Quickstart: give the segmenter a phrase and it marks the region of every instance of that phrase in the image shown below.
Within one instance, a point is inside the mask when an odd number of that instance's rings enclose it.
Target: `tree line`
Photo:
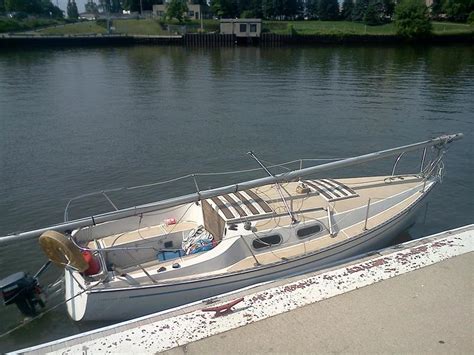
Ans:
[[[395,0],[343,0],[341,6],[337,0],[210,0],[209,4],[211,13],[218,18],[260,18],[270,20],[300,20],[304,19],[323,20],[345,20],[363,22],[370,25],[383,24],[392,20],[396,4]],[[469,18],[474,19],[474,0],[434,0],[428,14],[432,18],[463,22]],[[63,16],[63,12],[49,0],[0,0],[0,12],[15,12],[55,18]],[[152,10],[153,4],[162,4],[164,0],[96,0],[88,0],[85,6],[85,10],[92,13],[105,12],[117,13],[123,10],[138,12],[142,10]],[[68,0],[67,11],[68,17],[77,18],[78,12],[75,0]],[[169,5],[178,8],[185,8],[187,0],[170,0]],[[207,6],[207,0],[190,0],[191,3]],[[421,1],[424,5],[424,0],[409,0],[413,3]]]
[[[25,17],[29,14],[41,17],[56,18],[63,18],[63,12],[60,8],[56,6],[49,0],[0,0],[0,13],[8,12],[13,13],[19,18]]]
[[[393,17],[396,4],[396,0],[343,0],[341,6],[337,0],[210,0],[210,7],[213,14],[221,18],[247,18],[252,17],[270,20],[300,20],[304,19],[327,20],[340,20],[359,21],[374,25],[390,22]],[[474,0],[434,0],[430,15],[439,19],[444,18],[454,21],[465,21],[474,10]],[[426,3],[422,0],[412,0],[412,2],[421,2]]]
[[[218,18],[260,18],[268,20],[344,20],[362,22],[371,25],[377,25],[392,21],[397,0],[343,0],[342,5],[336,0],[209,0],[209,11]],[[465,22],[468,17],[474,10],[474,0],[434,0],[428,15],[434,18]],[[113,13],[125,10],[136,12],[143,10],[152,10],[153,4],[162,4],[164,0],[140,0],[124,0],[98,0],[97,5],[93,0],[89,0],[85,7],[87,12],[109,11]],[[168,0],[169,6],[175,9],[185,9],[187,3],[208,6],[208,2],[204,0]],[[424,0],[411,0],[415,2],[424,2]]]

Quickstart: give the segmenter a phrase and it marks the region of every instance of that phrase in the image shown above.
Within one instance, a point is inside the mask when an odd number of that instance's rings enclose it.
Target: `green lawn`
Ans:
[[[112,33],[120,34],[141,35],[169,35],[170,33],[165,29],[163,29],[159,22],[153,19],[143,19],[139,20],[135,19],[121,19],[111,21]],[[96,21],[87,21],[64,25],[65,26],[51,27],[40,31],[38,33],[54,35],[63,35],[86,34],[98,33],[103,34],[107,32],[105,23],[105,20],[101,20],[102,25],[98,25]],[[219,32],[219,22],[215,20],[205,20],[203,23],[205,32]],[[200,25],[200,21],[190,21],[185,24],[189,25],[188,32],[196,32]],[[172,21],[171,25],[179,26],[178,22]]]
[[[316,21],[293,21],[289,22],[285,21],[268,21],[264,22],[264,28],[272,32],[279,34],[290,34],[289,26],[293,26],[293,29],[299,34],[303,35],[308,34],[308,35],[319,34],[367,34],[390,35],[395,33],[394,24],[389,24],[378,26],[369,26],[359,23],[344,21]]]
[[[143,19],[139,20],[135,19],[128,19],[124,20],[113,20],[114,33],[130,34],[151,35],[165,35],[169,33],[162,29],[158,21],[151,19]]]
[[[38,33],[48,35],[65,35],[88,34],[103,34],[107,32],[105,27],[100,26],[94,21],[86,21],[77,23],[62,25],[64,26],[51,27],[38,31]]]
[[[395,35],[395,28],[394,23],[377,26],[369,26],[359,23],[344,21],[318,21],[263,21],[263,27],[264,31],[280,34],[289,34],[292,28],[297,34],[306,35],[350,34],[361,35],[367,34],[378,35]],[[159,35],[166,35],[170,34],[167,30],[163,29],[159,22],[153,19],[144,19],[140,20],[134,19],[112,20],[113,33],[122,34]],[[88,21],[48,28],[38,31],[43,34],[79,34],[106,33],[106,28],[105,21],[101,20],[102,24],[98,25],[96,21]],[[436,35],[470,33],[474,32],[474,27],[466,24],[451,23],[445,22],[433,22],[433,31]],[[216,20],[204,20],[203,24],[205,32],[219,32],[219,22]],[[200,26],[200,21],[188,21],[188,32],[197,32]],[[172,22],[171,25],[180,25],[176,22]]]
[[[474,32],[474,26],[471,26],[467,24],[454,23],[444,22],[433,22],[433,32],[436,34],[453,34],[470,33]]]
[[[344,21],[319,21],[265,21],[263,27],[268,31],[279,34],[290,34],[290,25],[299,34],[303,35],[306,34],[362,34],[385,35],[395,35],[395,27],[393,23],[377,26],[369,26],[359,23]],[[433,22],[433,32],[436,34],[456,34],[473,32],[474,28],[466,24],[451,23],[445,22]]]

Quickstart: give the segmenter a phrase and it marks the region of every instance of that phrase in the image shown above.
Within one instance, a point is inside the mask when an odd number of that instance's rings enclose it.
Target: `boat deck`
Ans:
[[[415,186],[421,182],[421,178],[417,176],[408,176],[391,178],[386,176],[342,179],[334,180],[350,189],[354,194],[329,200],[325,195],[329,188],[319,192],[313,188],[309,193],[300,194],[296,190],[298,182],[285,183],[280,185],[290,208],[298,220],[305,221],[327,217],[327,208],[329,207],[333,213],[342,213],[366,205],[369,198],[374,200],[387,198]],[[247,219],[256,221],[255,227],[258,232],[292,225],[287,211],[275,185],[267,185],[239,195],[245,198],[238,200],[223,197],[219,199],[219,205],[214,203],[214,208],[220,212],[228,224],[245,222]],[[132,231],[112,235],[100,239],[102,248],[115,247],[147,239],[154,238],[172,233],[188,231],[198,227],[198,223],[191,221],[181,221],[176,224],[170,225],[162,224],[140,228]],[[240,212],[253,216],[253,218],[235,217]],[[254,196],[255,199],[245,199],[246,196]],[[309,184],[315,180],[308,180]],[[233,218],[225,218],[226,215]]]
[[[128,232],[113,235],[100,239],[103,248],[118,246],[138,241],[157,237],[166,235],[172,233],[188,231],[198,227],[198,223],[191,221],[179,221],[181,222],[171,225],[161,224],[153,226],[147,227],[142,228]]]
[[[310,240],[294,245],[288,247],[270,251],[257,256],[258,262],[263,265],[277,262],[320,250],[333,244],[349,239],[358,235],[364,231],[364,226],[369,230],[377,226],[394,217],[415,202],[421,195],[414,195],[399,204],[381,213],[369,218],[366,227],[364,221],[354,224],[347,228],[337,230],[337,225],[335,226],[336,230],[336,234],[332,237],[328,232],[315,239]],[[247,257],[227,269],[231,272],[243,270],[254,267],[255,261],[254,257]],[[281,220],[281,223],[289,226],[288,228],[295,228],[295,226],[290,224],[290,218],[286,217]]]
[[[294,229],[303,223],[313,220],[323,221],[328,215],[327,208],[329,207],[334,214],[338,214],[366,206],[370,197],[372,203],[390,197],[419,186],[421,191],[423,187],[423,180],[417,176],[407,176],[391,178],[386,176],[342,179],[337,180],[354,192],[346,198],[338,198],[333,201],[329,201],[320,193],[314,191],[304,194],[296,193],[297,182],[292,182],[281,185],[288,197],[289,204],[294,212],[299,223],[293,225],[275,186],[269,185],[253,190],[272,210],[272,214],[261,214],[258,220],[254,221],[255,228],[254,232],[266,232],[279,228]],[[313,239],[303,240],[299,243],[270,249],[257,253],[258,262],[263,265],[270,264],[316,251],[356,236],[363,232],[364,226],[369,230],[381,224],[394,217],[415,202],[422,194],[414,194],[409,198],[369,218],[366,226],[364,221],[339,229],[337,223],[334,227],[333,235],[329,235],[329,226],[325,225],[325,231]],[[250,256],[226,268],[201,274],[201,276],[225,272],[234,272],[254,267],[255,259]],[[123,242],[154,235],[161,231],[162,225],[147,229],[128,233]],[[174,227],[173,231],[184,230],[188,228],[194,228],[193,224],[181,222]],[[165,261],[159,265],[168,268],[176,261]],[[194,274],[175,278],[177,280],[200,276]],[[109,237],[108,245],[112,244],[115,237]],[[142,270],[136,270],[136,277],[142,274]],[[231,205],[228,210],[237,211]],[[156,269],[156,262],[151,269]]]
[[[414,187],[422,182],[421,178],[413,175],[393,178],[386,176],[355,178],[341,179],[337,179],[338,182],[342,183],[353,190],[357,195],[353,195],[345,198],[329,201],[321,194],[316,192],[312,192],[305,194],[299,194],[296,192],[297,182],[292,182],[280,185],[286,194],[288,204],[299,220],[304,220],[319,219],[327,216],[327,208],[330,208],[333,213],[343,213],[367,205],[369,198],[372,202],[384,199],[402,192]],[[255,190],[273,210],[278,215],[284,215],[277,218],[272,216],[256,223],[256,227],[257,231],[262,231],[279,227],[290,225],[290,221],[287,211],[275,185],[267,185]]]

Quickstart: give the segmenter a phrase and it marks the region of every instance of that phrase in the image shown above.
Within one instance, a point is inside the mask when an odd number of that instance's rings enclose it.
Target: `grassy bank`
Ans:
[[[357,23],[348,21],[264,21],[263,26],[263,31],[268,33],[283,34],[316,35],[377,35],[392,36],[396,34],[396,30],[393,23],[377,26],[368,26],[361,23]],[[121,19],[111,21],[112,33],[138,35],[167,35],[174,34],[180,31],[180,24],[176,22],[169,23],[171,30],[167,31],[167,26],[156,20],[152,19],[145,19],[141,20],[133,19]],[[37,31],[42,34],[51,35],[103,34],[107,32],[107,27],[105,19],[98,21],[88,21],[62,25],[47,28]],[[433,22],[433,33],[436,35],[446,35],[469,34],[474,32],[474,27],[466,24],[443,22]],[[215,20],[206,20],[203,22],[204,32],[219,32],[219,21]],[[187,32],[198,32],[200,29],[200,21],[190,21],[186,22],[187,28]]]
[[[81,22],[69,24],[61,26],[50,27],[37,31],[38,33],[46,35],[65,35],[88,34],[105,34],[107,31],[106,26],[102,26],[96,23],[96,21],[88,21],[84,22]]]
[[[167,35],[174,34],[181,25],[177,22],[171,22],[171,31],[167,31],[167,26],[154,19],[144,19],[140,20],[134,19],[119,19],[111,21],[112,33],[136,35]],[[87,34],[96,33],[103,34],[107,32],[107,27],[106,20],[88,21],[75,23],[62,26],[53,27],[44,29],[38,32],[42,34],[51,35],[64,35]],[[203,20],[204,32],[219,32],[219,22],[215,20]],[[196,21],[190,21],[185,23],[188,32],[197,32],[200,27],[200,22]]]
[[[264,29],[269,32],[279,34],[288,34],[292,32],[303,35],[327,35],[340,34],[363,35],[396,35],[396,30],[393,23],[386,24],[378,26],[370,26],[359,23],[347,21],[268,21],[264,23]],[[448,34],[458,34],[471,33],[474,31],[474,27],[465,24],[442,22],[433,22],[433,33],[437,35]]]
[[[4,18],[0,18],[0,33],[13,32],[24,31],[28,31],[44,27],[52,26],[60,24],[64,24],[64,21],[48,19],[40,19],[42,18],[34,19],[28,19],[20,20]]]

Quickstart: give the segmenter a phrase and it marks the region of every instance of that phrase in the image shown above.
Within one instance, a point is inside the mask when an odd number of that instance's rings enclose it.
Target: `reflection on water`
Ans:
[[[61,221],[64,207],[71,197],[87,192],[116,187],[138,185],[195,172],[223,171],[256,167],[244,153],[252,149],[268,162],[281,162],[298,158],[345,157],[418,141],[443,133],[465,132],[466,137],[447,154],[445,183],[434,192],[429,204],[426,221],[414,227],[410,233],[414,238],[472,222],[472,179],[474,106],[474,63],[472,46],[441,47],[331,46],[308,48],[233,48],[199,49],[145,46],[109,48],[53,50],[9,50],[0,52],[0,234],[40,227]],[[0,350],[12,349],[78,332],[98,325],[75,324],[66,318],[64,309],[58,309],[1,341]],[[34,242],[25,242],[0,250],[0,278],[19,270],[34,272],[45,261]],[[194,191],[193,183],[189,181],[183,184],[111,195],[119,208]],[[336,172],[332,176],[382,174],[390,172],[392,162],[377,162]],[[16,309],[0,307],[0,333],[19,322]],[[90,215],[105,207],[101,201],[92,200],[90,204],[78,203],[73,206],[73,216]],[[235,181],[236,177],[221,176],[200,180],[200,187],[207,188]],[[407,155],[400,166],[406,170],[419,164],[419,155]],[[254,172],[244,178],[262,176]]]

